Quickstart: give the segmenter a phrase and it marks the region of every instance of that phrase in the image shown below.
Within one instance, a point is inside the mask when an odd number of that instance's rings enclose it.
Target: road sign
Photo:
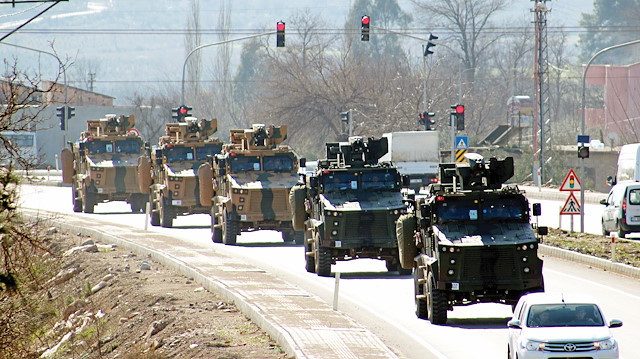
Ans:
[[[579,214],[581,213],[580,209],[580,205],[573,192],[570,192],[570,195],[560,212],[561,215],[574,215]]]
[[[581,189],[581,185],[579,180],[573,169],[570,169],[569,173],[568,173],[563,182],[559,190],[562,191],[580,191]]]
[[[456,148],[457,150],[462,149],[468,149],[468,136],[456,136],[455,142],[456,144]]]
[[[577,144],[586,144],[590,143],[590,136],[588,135],[578,135],[577,138]]]

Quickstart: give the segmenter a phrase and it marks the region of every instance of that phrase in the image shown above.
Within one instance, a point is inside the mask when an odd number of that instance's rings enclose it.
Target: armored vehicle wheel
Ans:
[[[160,203],[160,211],[159,211],[161,226],[167,228],[171,228],[173,225],[173,210],[172,206],[169,201],[171,201],[162,195]]]
[[[82,199],[78,197],[78,192],[76,188],[74,183],[72,186],[72,191],[73,211],[76,212],[82,212],[83,206]]]
[[[225,245],[236,245],[236,240],[238,228],[238,224],[233,215],[224,210],[223,236],[223,241]]]
[[[144,197],[140,195],[133,195],[130,201],[130,206],[133,213],[143,212],[145,211],[146,203],[145,197]]]
[[[429,273],[427,280],[427,301],[428,317],[429,321],[433,324],[446,324],[447,318],[447,302],[446,293],[442,291],[435,288],[435,281],[432,273]]]
[[[223,239],[222,230],[221,228],[215,228],[215,227],[218,223],[217,215],[216,214],[215,207],[212,207],[211,214],[211,229],[212,241],[215,243],[223,243]]]
[[[95,194],[89,191],[86,187],[86,185],[84,185],[82,190],[83,192],[83,209],[84,213],[94,213],[95,201],[96,201],[95,196]]]
[[[319,248],[317,247],[316,251],[315,266],[316,266],[315,270],[318,276],[327,277],[331,275],[331,253],[328,249],[324,248]]]
[[[286,242],[293,242],[298,245],[300,245],[304,243],[304,232],[302,231],[283,231],[282,234],[283,240]]]
[[[404,269],[401,265],[399,261],[399,260],[390,259],[386,259],[386,267],[389,272],[398,272],[400,276],[401,275],[408,275],[412,273],[412,269]]]
[[[414,259],[418,251],[414,239],[414,233],[417,227],[415,215],[407,214],[399,217],[396,223],[396,235],[398,244],[399,262],[402,268],[406,269],[410,269],[413,267]]]
[[[306,237],[308,232],[305,231],[304,237],[305,257],[305,268],[307,272],[311,273],[315,273],[316,266],[315,261],[315,257],[312,255],[314,248],[313,244],[309,243],[309,241]]]
[[[423,279],[423,271],[417,268],[413,273],[414,285],[415,308],[415,312],[418,318],[424,319],[428,319],[428,314],[427,301],[419,296],[423,296],[425,291],[424,288],[424,284],[419,283],[419,279]]]
[[[618,224],[618,228],[617,235],[619,238],[625,238],[625,237],[628,232],[624,231],[624,230],[619,222]]]
[[[152,226],[159,226],[160,224],[160,216],[155,205],[154,197],[154,193],[152,190],[149,197],[150,211],[150,222]]]
[[[610,232],[606,230],[604,223],[604,221],[601,222],[602,226],[602,233],[604,236],[608,236],[610,233]]]

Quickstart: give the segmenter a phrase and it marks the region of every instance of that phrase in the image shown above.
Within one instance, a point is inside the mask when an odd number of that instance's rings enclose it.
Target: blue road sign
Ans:
[[[588,135],[578,135],[577,138],[577,143],[580,144],[585,144],[590,143],[590,136]]]
[[[456,136],[455,141],[456,145],[456,149],[468,149],[468,136]]]

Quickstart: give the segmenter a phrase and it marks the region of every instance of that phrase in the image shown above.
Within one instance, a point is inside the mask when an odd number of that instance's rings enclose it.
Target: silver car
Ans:
[[[614,319],[607,322],[595,299],[589,296],[575,294],[553,293],[531,293],[521,297],[515,308],[513,317],[508,323],[508,359],[574,358],[612,359],[619,358],[619,350],[617,342],[612,335],[610,328],[622,326],[622,321]]]
[[[606,199],[602,199],[600,203],[606,206],[603,212],[602,219],[602,227],[603,235],[607,235],[611,232],[617,232],[618,237],[624,238],[626,234],[633,232],[640,232],[640,183],[633,181],[623,181],[612,187]]]

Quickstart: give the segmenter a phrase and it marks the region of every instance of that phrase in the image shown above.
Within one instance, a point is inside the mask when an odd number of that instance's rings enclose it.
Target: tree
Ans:
[[[490,46],[500,38],[501,34],[488,33],[491,26],[491,20],[497,13],[505,8],[509,0],[411,0],[414,4],[418,13],[422,15],[422,18],[434,21],[433,26],[441,27],[453,34],[449,40],[443,36],[440,40],[440,44],[453,52],[460,60],[464,68],[464,74],[467,83],[474,84],[476,70],[485,53]],[[446,46],[445,43],[453,43],[457,46]]]
[[[585,33],[580,34],[578,43],[581,53],[581,61],[586,62],[596,53],[600,50],[607,47],[637,39],[637,20],[640,15],[640,0],[594,0],[594,11],[592,14],[588,13],[582,13],[582,18],[579,23],[583,27],[587,30]],[[597,59],[595,63],[626,65],[629,59],[640,53],[638,46],[616,50],[616,53],[604,54]]]

